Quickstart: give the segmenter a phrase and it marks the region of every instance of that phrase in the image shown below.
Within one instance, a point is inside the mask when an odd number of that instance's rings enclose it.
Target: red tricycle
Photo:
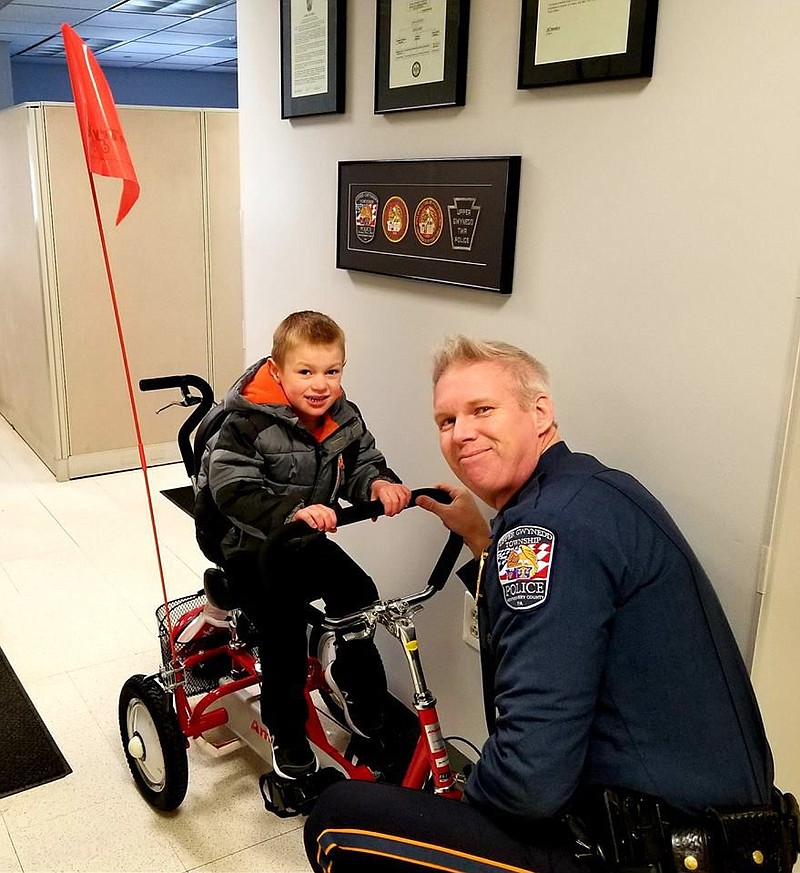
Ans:
[[[360,611],[334,619],[309,606],[309,652],[306,694],[309,715],[305,730],[324,767],[306,780],[285,780],[270,771],[260,778],[261,792],[266,808],[279,816],[307,814],[323,787],[338,778],[385,780],[447,796],[460,797],[460,778],[452,769],[436,711],[436,700],[425,682],[413,618],[423,602],[442,589],[452,571],[462,547],[461,537],[451,533],[423,590],[408,596],[378,601]],[[146,801],[160,811],[174,810],[182,803],[188,787],[188,741],[201,737],[216,746],[231,742],[230,734],[247,744],[271,766],[270,739],[259,712],[261,674],[271,666],[260,661],[252,624],[239,606],[235,590],[220,566],[205,570],[203,591],[164,603],[157,608],[162,662],[156,673],[133,676],[124,683],[119,700],[119,721],[122,744],[134,781]],[[386,735],[379,748],[353,733],[342,750],[332,743],[320,718],[331,718],[344,728],[340,703],[325,679],[325,669],[335,655],[335,635],[362,639],[373,635],[379,624],[401,642],[412,680],[414,713],[391,697]],[[177,441],[186,470],[194,486],[205,443],[222,422],[223,413],[206,381],[193,374],[141,380],[141,391],[180,388],[181,400],[169,405],[196,407],[180,428]],[[184,645],[179,641],[182,632],[203,609],[207,601],[228,613],[227,627]],[[383,506],[378,502],[337,509],[338,527],[383,515]],[[304,522],[292,522],[279,533],[280,542],[309,532]],[[413,490],[411,504],[423,493],[446,503],[451,497],[437,488]],[[218,739],[221,727],[229,729],[225,738]]]

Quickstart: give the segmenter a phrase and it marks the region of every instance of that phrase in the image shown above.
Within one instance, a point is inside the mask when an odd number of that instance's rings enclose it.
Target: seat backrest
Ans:
[[[207,482],[199,480],[203,457],[209,443],[220,430],[228,414],[222,403],[218,403],[208,411],[199,424],[195,433],[193,444],[193,453],[195,496],[194,511],[196,539],[204,555],[218,566],[222,566],[225,561],[220,547],[222,540],[232,527],[232,523],[219,509],[214,500]]]
[[[221,401],[211,408],[199,423],[193,439],[193,474],[195,481],[200,471],[203,455],[210,439],[220,430],[228,413]]]

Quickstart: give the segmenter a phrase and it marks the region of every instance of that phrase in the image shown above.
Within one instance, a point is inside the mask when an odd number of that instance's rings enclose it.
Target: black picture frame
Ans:
[[[508,295],[512,290],[520,180],[521,156],[509,156],[380,161],[343,161],[338,164],[337,268],[479,289]]]
[[[522,6],[518,76],[518,89],[523,89],[615,79],[643,77],[652,77],[654,55],[658,0],[630,0],[626,47],[624,52],[610,54],[571,58],[537,63],[537,42],[539,35],[540,9],[549,12],[548,4],[552,0],[523,0]],[[558,13],[548,20],[557,27]]]
[[[464,106],[466,98],[466,86],[470,0],[446,0],[444,44],[444,75],[443,80],[391,87],[391,66],[394,49],[392,45],[392,24],[393,6],[409,0],[377,0],[375,62],[374,113],[379,114],[405,110],[426,109],[450,106]],[[420,61],[411,56],[396,61],[398,71],[403,63],[408,62],[411,66],[410,74],[412,78],[421,71]]]
[[[280,0],[281,86],[281,118],[286,119],[305,116],[340,113],[344,112],[345,102],[346,12],[346,0],[308,0],[307,14],[312,16],[314,3],[325,7],[327,15],[327,32],[325,36],[326,43],[327,87],[324,92],[293,96],[292,89],[292,39],[294,30],[292,16],[292,0]],[[313,42],[313,31],[309,43]]]

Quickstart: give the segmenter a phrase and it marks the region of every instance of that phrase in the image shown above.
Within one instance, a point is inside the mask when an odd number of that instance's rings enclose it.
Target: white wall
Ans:
[[[351,0],[348,13],[347,114],[290,121],[280,120],[278,4],[238,0],[247,357],[268,352],[272,328],[287,312],[307,306],[327,310],[349,331],[347,389],[363,409],[388,458],[412,485],[430,484],[445,475],[430,420],[429,351],[445,333],[458,331],[516,342],[542,358],[551,369],[562,431],[569,445],[634,473],[661,498],[686,533],[711,575],[746,654],[752,647],[760,550],[773,497],[773,471],[784,414],[799,263],[800,66],[795,63],[800,6],[795,0],[706,0],[702,4],[661,0],[653,79],[516,91],[520,0],[472,0],[466,107],[374,116],[372,110],[375,3]],[[523,158],[514,291],[510,296],[335,270],[336,170],[340,159],[521,154]],[[460,593],[454,584],[420,620],[428,671],[453,729],[480,732],[476,657],[460,640]],[[379,526],[357,535],[366,560],[387,591],[404,588],[403,575],[384,582],[380,567],[401,574],[418,569],[434,547],[439,532],[420,521],[418,533],[391,537]]]
[[[752,676],[770,738],[776,765],[776,784],[800,797],[800,750],[797,739],[800,716],[800,588],[797,583],[800,563],[800,409],[800,353],[795,368],[792,410],[787,429],[771,544],[771,554],[766,573],[766,588],[753,663]]]

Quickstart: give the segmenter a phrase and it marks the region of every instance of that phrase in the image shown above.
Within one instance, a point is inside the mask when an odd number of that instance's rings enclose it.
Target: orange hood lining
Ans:
[[[274,404],[292,407],[282,387],[275,379],[269,369],[269,363],[265,362],[259,369],[251,381],[242,389],[242,396],[248,401],[257,405]],[[337,430],[339,426],[327,412],[320,420],[319,425],[309,431],[317,441],[321,442]]]

